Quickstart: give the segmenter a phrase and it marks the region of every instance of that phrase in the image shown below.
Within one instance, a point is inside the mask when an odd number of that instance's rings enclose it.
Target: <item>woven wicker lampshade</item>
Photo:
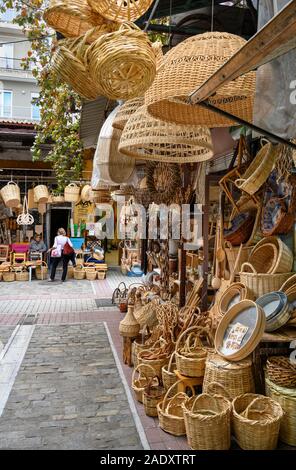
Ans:
[[[97,83],[106,97],[110,99],[131,99],[143,95],[152,83],[155,77],[156,71],[156,57],[154,51],[147,35],[132,23],[126,23],[120,26],[118,31],[104,35],[100,38],[93,42],[88,51],[87,58],[91,77]]]
[[[132,115],[125,126],[121,136],[119,147],[120,152],[131,157],[147,160],[168,162],[183,163],[206,161],[213,157],[213,147],[210,130],[206,127],[177,125],[158,120],[150,116],[147,112],[145,106],[142,106]]]
[[[88,3],[92,9],[100,14],[106,18],[120,23],[126,21],[133,21],[141,17],[148,9],[153,2],[153,0],[88,0]]]
[[[143,106],[144,102],[144,97],[138,97],[140,98],[135,98],[131,100],[128,100],[120,106],[115,118],[113,122],[113,127],[120,130],[123,130],[127,122],[132,115],[137,111],[139,107]]]
[[[87,31],[95,26],[100,26],[102,34],[116,30],[118,27],[114,22],[107,21],[100,15],[92,10],[87,3],[87,0],[51,0],[48,7],[44,13],[44,19],[47,24],[54,29],[62,34],[66,37],[77,37],[87,32]]]
[[[228,127],[234,122],[200,106],[188,104],[188,95],[202,84],[239,49],[245,44],[245,40],[233,34],[221,32],[209,32],[191,37],[182,42],[166,54],[164,63],[158,72],[155,80],[145,95],[145,103],[149,113],[156,118],[179,124],[204,125],[210,127]],[[208,100],[211,104],[248,121],[252,121],[255,80],[255,72],[250,72],[220,88],[216,95]]]

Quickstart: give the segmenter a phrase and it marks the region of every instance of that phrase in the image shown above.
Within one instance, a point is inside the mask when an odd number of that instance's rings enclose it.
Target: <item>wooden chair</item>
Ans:
[[[26,262],[30,246],[29,243],[13,243],[11,246],[10,260],[12,264],[14,264],[22,262]]]
[[[202,385],[203,383],[203,377],[188,377],[181,374],[178,370],[174,370],[174,372],[180,382],[179,384],[178,382],[178,393],[182,392],[186,393],[187,388],[189,387],[193,388],[195,386]]]
[[[6,262],[8,260],[9,256],[9,245],[0,245],[0,262]]]

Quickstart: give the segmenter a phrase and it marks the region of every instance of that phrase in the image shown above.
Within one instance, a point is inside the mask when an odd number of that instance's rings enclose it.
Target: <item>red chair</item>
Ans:
[[[13,264],[27,261],[28,254],[30,245],[29,243],[14,243],[11,245],[10,262]]]

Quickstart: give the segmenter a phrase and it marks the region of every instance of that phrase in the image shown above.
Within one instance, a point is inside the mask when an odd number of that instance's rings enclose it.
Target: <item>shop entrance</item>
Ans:
[[[50,228],[49,232],[50,246],[52,246],[54,242],[54,238],[57,234],[57,230],[62,227],[67,231],[69,225],[71,214],[71,209],[66,207],[64,208],[53,208],[52,206],[50,213]]]

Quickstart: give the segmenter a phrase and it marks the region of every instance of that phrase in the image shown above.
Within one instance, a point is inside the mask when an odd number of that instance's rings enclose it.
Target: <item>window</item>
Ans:
[[[11,117],[12,115],[12,91],[9,91],[4,90],[0,91],[0,113],[1,117]]]
[[[34,120],[40,120],[40,111],[39,107],[36,103],[36,98],[40,97],[39,96],[39,93],[33,93],[32,91],[31,96],[31,118]]]
[[[13,44],[2,44],[0,47],[0,67],[3,68],[8,68],[12,69],[14,64],[13,65],[14,59],[13,61],[14,52],[14,48]]]

